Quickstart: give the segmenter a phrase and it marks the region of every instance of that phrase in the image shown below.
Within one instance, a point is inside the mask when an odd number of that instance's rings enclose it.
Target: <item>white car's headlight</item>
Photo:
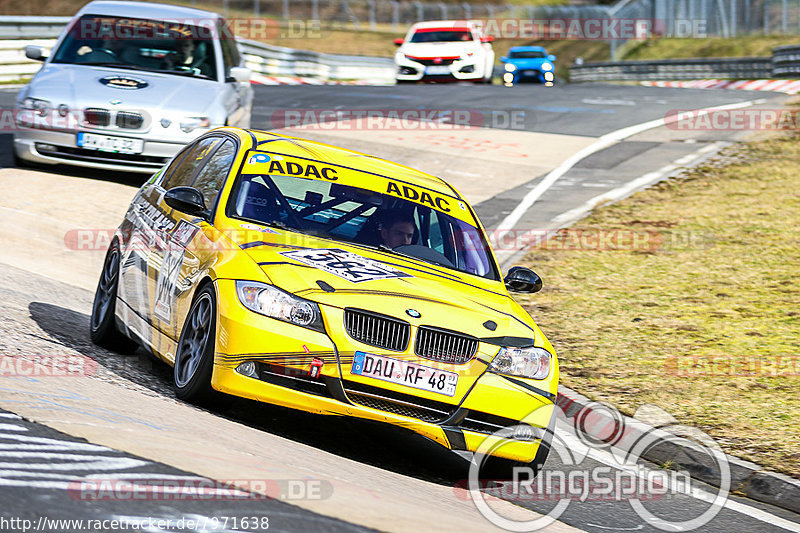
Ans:
[[[516,66],[514,64],[510,63],[506,63],[504,66],[505,70],[509,72],[512,72],[516,70]]]
[[[324,332],[324,327],[320,310],[317,304],[298,297],[270,285],[258,282],[238,280],[236,284],[237,295],[242,305],[255,312],[273,318],[318,331]]]
[[[198,128],[208,128],[210,125],[210,119],[207,117],[188,117],[181,120],[180,127],[182,131],[188,133]]]
[[[543,62],[541,66],[541,69],[544,71],[549,71],[553,69],[553,65],[551,63],[547,62]]]
[[[51,102],[43,99],[28,97],[23,100],[22,105],[23,109],[34,111],[36,115],[37,114],[42,117],[46,116],[52,107]]]
[[[537,347],[527,347],[523,348],[507,347],[502,347],[491,363],[489,369],[496,372],[506,374],[536,379],[544,379],[549,376],[553,355],[545,349]]]

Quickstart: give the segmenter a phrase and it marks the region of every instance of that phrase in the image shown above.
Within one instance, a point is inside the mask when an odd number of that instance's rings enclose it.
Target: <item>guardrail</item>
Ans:
[[[688,80],[709,78],[720,79],[761,79],[773,77],[773,59],[768,57],[746,57],[744,58],[706,58],[608,62],[574,65],[570,66],[570,81],[575,82],[604,81]],[[800,73],[800,59],[796,63],[797,72]]]
[[[256,73],[269,76],[305,77],[318,79],[322,81],[363,80],[375,83],[393,83],[395,72],[393,60],[389,58],[327,54],[293,49],[237,38],[246,66]],[[41,68],[41,62],[28,59],[24,54],[24,45],[37,45],[49,50],[71,17],[18,17],[0,16],[0,81],[11,81],[32,76]]]
[[[773,49],[772,64],[773,62],[772,73],[773,77],[782,78],[795,78],[800,77],[800,46],[796,45],[790,45],[786,46],[780,46]]]

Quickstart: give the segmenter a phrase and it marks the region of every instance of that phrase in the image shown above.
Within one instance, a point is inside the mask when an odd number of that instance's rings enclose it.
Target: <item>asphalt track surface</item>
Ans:
[[[206,425],[198,426],[191,445],[213,438],[230,422],[277,439],[271,441],[287,448],[271,450],[272,455],[290,457],[301,447],[311,471],[320,470],[316,480],[337,490],[337,476],[327,474],[319,460],[346,467],[352,479],[383,483],[386,493],[404,497],[398,480],[409,479],[421,487],[452,487],[465,478],[464,463],[418,437],[394,428],[301,413],[239,400],[209,412],[175,402],[171,389],[171,369],[141,353],[123,357],[92,346],[86,335],[92,292],[71,282],[68,272],[46,277],[7,264],[0,254],[1,354],[63,353],[82,354],[97,362],[102,370],[95,378],[126,399],[140,398],[143,405],[154,399],[189,416],[200,416]],[[246,501],[88,501],[59,484],[88,476],[119,479],[135,474],[209,479],[194,469],[152,459],[160,450],[148,450],[144,426],[163,423],[155,413],[141,415],[141,454],[89,447],[77,438],[14,416],[19,411],[43,413],[33,418],[54,422],[76,409],[68,398],[34,392],[37,386],[24,378],[0,378],[0,519],[24,518],[36,523],[40,518],[111,519],[115,517],[193,519],[229,517],[228,531],[235,517],[268,516],[270,530],[303,531],[363,531],[369,506],[380,505],[364,497],[362,514],[354,505],[345,518],[330,518],[334,513],[309,510],[313,505],[279,491],[275,499],[251,498]],[[744,92],[585,85],[554,87],[524,86],[512,87],[458,86],[367,87],[353,86],[287,86],[257,87],[253,127],[270,129],[286,109],[412,109],[469,110],[497,122],[482,124],[503,130],[502,117],[516,116],[518,131],[593,138],[646,121],[661,118],[670,111],[738,103],[771,96]],[[569,219],[560,215],[578,209],[594,196],[680,160],[695,161],[740,138],[739,132],[675,132],[660,128],[600,151],[574,165],[518,222],[524,229],[556,227]],[[678,531],[668,524],[660,529],[644,521],[625,497],[610,501],[590,498],[570,502],[558,521],[583,531]],[[800,518],[792,513],[735,496],[701,531],[800,531]],[[522,197],[544,177],[544,172],[509,188],[500,182],[490,184],[497,192],[483,195],[475,207],[487,228],[497,227]],[[667,522],[679,522],[700,514],[709,507],[702,499],[682,494],[671,494],[646,503],[646,508]],[[124,406],[112,401],[94,408],[85,419],[107,432],[119,431],[132,422]],[[391,144],[374,143],[368,132],[340,144],[414,165],[415,154]],[[568,465],[552,452],[544,472],[595,471],[610,464],[602,454]],[[56,167],[46,173],[139,185],[143,178]],[[516,500],[517,505],[545,514],[558,501]],[[372,520],[372,526],[382,530],[409,530],[409,522]],[[10,134],[0,137],[0,166],[10,167]],[[171,528],[152,526],[141,531],[225,531],[200,527],[177,529],[174,520]],[[89,469],[78,455],[105,456],[102,468]],[[337,132],[317,131],[308,136],[335,141]],[[11,107],[12,91],[1,91],[0,106]],[[466,530],[487,531],[490,522],[478,521]],[[431,521],[428,530],[448,530],[447,524]],[[715,489],[693,481],[696,491],[713,493]],[[567,428],[561,428],[567,447],[574,443]],[[413,516],[424,509],[407,508],[398,513]],[[48,531],[79,531],[78,527],[52,527]],[[0,521],[2,531],[19,530]],[[777,97],[763,105],[776,106],[782,100]],[[252,475],[242,469],[238,480]],[[713,149],[698,155],[701,146]]]

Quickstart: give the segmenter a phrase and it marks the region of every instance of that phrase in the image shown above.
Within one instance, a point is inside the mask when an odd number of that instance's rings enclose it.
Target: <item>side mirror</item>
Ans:
[[[400,38],[398,38],[393,41],[396,46],[400,46],[404,43],[404,39]]]
[[[34,60],[43,61],[48,58],[45,56],[41,47],[33,45],[27,45],[24,50],[25,56],[29,59]]]
[[[196,216],[200,216],[208,221],[210,214],[206,207],[202,193],[198,190],[192,187],[184,186],[178,186],[172,188],[164,194],[164,202],[169,206],[183,213]]]
[[[542,279],[536,273],[529,269],[524,267],[515,266],[510,269],[504,280],[507,289],[512,292],[529,293],[535,293],[542,289]]]
[[[500,61],[504,63],[508,61],[508,57],[506,56],[502,56],[500,59]]]
[[[245,67],[231,67],[229,71],[229,78],[237,82],[249,82],[251,78],[252,73],[250,69]]]
[[[556,61],[556,56],[552,54],[551,54],[547,56],[547,59],[552,62]]]
[[[494,41],[494,37],[492,36],[484,36],[480,38],[480,42],[483,43],[490,43]]]

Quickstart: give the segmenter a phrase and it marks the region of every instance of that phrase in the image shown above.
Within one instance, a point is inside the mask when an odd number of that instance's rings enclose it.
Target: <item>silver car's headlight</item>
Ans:
[[[36,98],[28,97],[23,100],[22,105],[22,109],[30,110],[42,117],[46,116],[52,107],[52,103],[47,100]]]
[[[187,117],[182,119],[180,123],[180,127],[183,132],[188,133],[198,128],[206,128],[210,127],[210,119],[207,117]]]
[[[320,309],[316,303],[300,298],[268,284],[252,281],[246,281],[238,280],[236,284],[237,295],[240,302],[247,308],[257,313],[273,318],[318,331],[325,332]]]
[[[536,379],[544,379],[549,376],[553,355],[548,351],[542,348],[536,347],[514,348],[516,347],[502,347],[492,361],[489,368],[490,370],[500,373]]]

